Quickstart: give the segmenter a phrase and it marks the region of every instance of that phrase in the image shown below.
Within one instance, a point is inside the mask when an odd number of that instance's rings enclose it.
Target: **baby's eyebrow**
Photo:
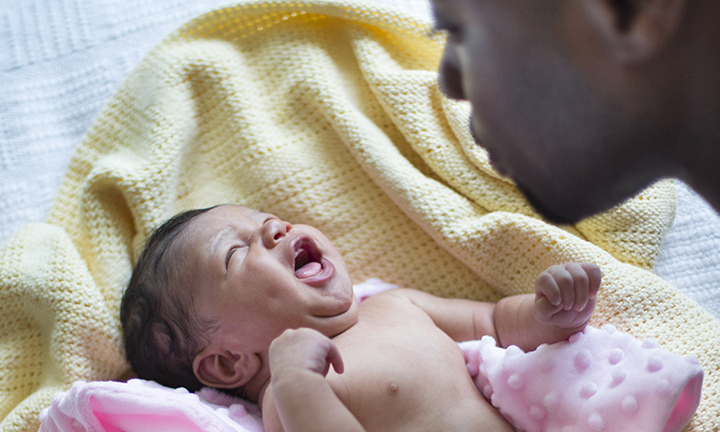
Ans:
[[[224,239],[226,238],[228,233],[233,229],[228,226],[223,229],[216,234],[213,239],[212,242],[209,255],[211,262],[216,260],[218,255],[218,247],[222,244]]]
[[[260,215],[261,217],[262,218],[258,219],[260,225],[264,224],[267,220],[274,218],[279,218],[275,215],[264,211],[256,210],[256,211],[253,215],[253,216]]]

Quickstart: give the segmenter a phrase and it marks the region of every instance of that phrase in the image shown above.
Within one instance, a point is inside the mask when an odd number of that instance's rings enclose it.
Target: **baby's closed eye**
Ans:
[[[225,263],[225,269],[227,273],[227,269],[228,270],[231,259],[235,254],[235,252],[239,250],[247,247],[248,246],[239,245],[235,245],[231,247],[230,248],[227,253]]]

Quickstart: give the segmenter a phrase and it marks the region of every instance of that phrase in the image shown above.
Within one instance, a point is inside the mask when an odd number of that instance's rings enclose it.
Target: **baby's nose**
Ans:
[[[273,247],[292,230],[292,226],[290,223],[282,221],[278,219],[270,219],[263,224],[262,229],[262,240],[266,247],[271,248]]]

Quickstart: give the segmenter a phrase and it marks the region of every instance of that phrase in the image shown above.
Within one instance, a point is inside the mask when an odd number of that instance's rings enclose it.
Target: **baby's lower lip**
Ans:
[[[319,284],[324,282],[330,279],[334,274],[335,270],[334,265],[330,261],[323,257],[321,258],[322,270],[316,275],[309,278],[300,279],[303,283],[311,285],[315,284]]]

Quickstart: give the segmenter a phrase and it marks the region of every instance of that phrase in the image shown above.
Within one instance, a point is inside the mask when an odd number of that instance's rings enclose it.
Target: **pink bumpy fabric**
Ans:
[[[109,381],[88,382],[76,381],[69,391],[55,393],[51,406],[43,410],[40,415],[41,424],[39,432],[110,432],[121,431],[144,432],[177,432],[181,431],[226,432],[263,432],[260,410],[255,405],[221,393],[213,389],[206,388],[194,395],[183,388],[170,389],[152,381],[133,379],[126,383]]]
[[[681,357],[661,348],[652,340],[641,341],[606,324],[602,329],[587,327],[583,332],[573,335],[569,340],[551,345],[541,345],[537,350],[526,353],[513,345],[506,349],[498,347],[494,338],[486,336],[480,340],[461,344],[471,375],[482,393],[518,431],[535,432],[678,432],[686,425],[699,405],[703,376],[703,372],[694,356]]]

